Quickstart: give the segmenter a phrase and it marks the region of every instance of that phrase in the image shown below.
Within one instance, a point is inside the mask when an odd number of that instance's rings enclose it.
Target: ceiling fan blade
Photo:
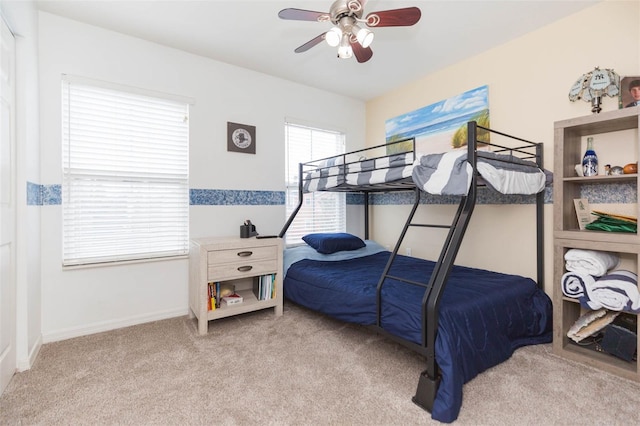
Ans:
[[[370,47],[365,48],[357,41],[352,41],[350,42],[353,52],[353,53],[359,63],[363,63],[368,61],[372,57],[373,53]]]
[[[318,44],[322,42],[325,38],[325,36],[326,32],[325,32],[312,39],[295,49],[295,53],[301,53],[306,51]]]
[[[403,26],[412,26],[420,20],[421,16],[421,12],[419,8],[415,7],[410,7],[408,8],[396,9],[383,11],[373,12],[366,16],[366,24],[370,27],[380,27]]]
[[[313,21],[320,21],[329,20],[329,14],[324,12],[319,12],[294,8],[287,8],[280,11],[277,15],[282,19],[292,20]]]

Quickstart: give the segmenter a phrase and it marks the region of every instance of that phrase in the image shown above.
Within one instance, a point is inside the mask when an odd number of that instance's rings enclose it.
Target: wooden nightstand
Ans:
[[[189,261],[189,298],[190,316],[198,319],[198,334],[205,335],[208,330],[208,321],[267,308],[273,307],[276,317],[283,314],[283,289],[282,285],[283,265],[283,247],[281,238],[268,238],[264,239],[227,237],[191,239]],[[243,297],[243,303],[231,305],[221,304],[217,309],[210,309],[209,285],[217,282],[233,285],[237,293]],[[260,277],[273,275],[275,291],[272,298],[265,300],[257,300],[256,291]]]

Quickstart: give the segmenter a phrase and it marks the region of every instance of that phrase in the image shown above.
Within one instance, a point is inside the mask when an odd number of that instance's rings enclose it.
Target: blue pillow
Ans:
[[[365,247],[367,245],[359,237],[346,233],[316,233],[305,235],[302,239],[310,246],[320,253],[325,254],[331,254],[336,252],[354,250]]]

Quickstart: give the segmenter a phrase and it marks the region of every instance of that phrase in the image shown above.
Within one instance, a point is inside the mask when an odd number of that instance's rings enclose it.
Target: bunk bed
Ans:
[[[551,175],[543,170],[541,145],[483,127],[472,121],[467,124],[467,147],[442,154],[418,155],[415,150],[415,140],[399,142],[400,146],[412,145],[407,151],[396,154],[379,155],[379,146],[299,165],[299,202],[278,236],[284,236],[302,206],[304,195],[312,191],[340,191],[364,194],[365,241],[348,234],[330,235],[308,235],[310,244],[285,249],[284,297],[293,302],[341,320],[365,325],[423,355],[426,361],[426,368],[420,375],[413,402],[430,412],[433,418],[442,422],[452,422],[457,418],[462,404],[462,386],[481,372],[508,359],[516,348],[527,345],[552,342],[552,310],[550,298],[543,292],[543,221],[544,189]],[[524,194],[535,198],[536,226],[537,282],[530,278],[455,265],[455,260],[477,200],[478,189],[484,187],[503,194]],[[414,191],[414,203],[392,252],[368,239],[370,194],[391,191]],[[408,229],[413,227],[449,228],[439,257],[436,262],[397,254]],[[450,225],[415,223],[414,216],[426,193],[455,197],[459,204]],[[479,142],[478,132],[497,136],[514,144]]]

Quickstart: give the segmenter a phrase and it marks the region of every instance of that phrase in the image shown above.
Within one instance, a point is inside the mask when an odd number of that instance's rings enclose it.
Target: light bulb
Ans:
[[[352,57],[353,53],[352,47],[350,45],[345,47],[341,45],[338,49],[338,57],[345,59],[348,59]]]
[[[332,47],[336,47],[339,45],[342,38],[342,33],[341,29],[337,27],[332,27],[325,35],[325,39],[328,45]]]
[[[363,48],[366,48],[370,46],[373,40],[374,36],[373,32],[365,28],[362,28],[355,24],[352,27],[352,32],[356,34],[356,37],[358,41]]]
[[[338,49],[338,57],[340,58],[347,59],[352,57],[353,53],[353,51],[349,41],[350,35],[346,33],[343,33],[339,48]]]

